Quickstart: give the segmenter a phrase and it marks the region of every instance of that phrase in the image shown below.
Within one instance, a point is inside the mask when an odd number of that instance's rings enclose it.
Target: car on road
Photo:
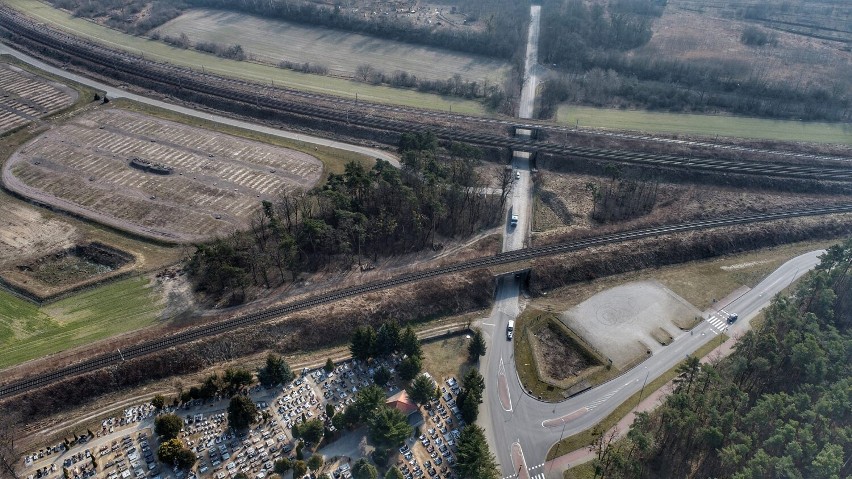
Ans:
[[[507,340],[512,340],[513,336],[514,324],[514,320],[509,320],[507,326]]]
[[[738,314],[734,313],[728,315],[727,322],[728,324],[732,324],[738,320]]]

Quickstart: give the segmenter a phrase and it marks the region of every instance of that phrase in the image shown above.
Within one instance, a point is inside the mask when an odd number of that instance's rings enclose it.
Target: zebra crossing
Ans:
[[[530,479],[544,479],[546,475],[542,472],[538,473],[539,474],[532,475],[532,471],[544,467],[545,463],[543,463],[527,468]],[[514,479],[519,477],[519,473],[514,473],[503,477],[500,479]]]
[[[727,331],[729,327],[728,318],[731,314],[723,309],[721,309],[709,316],[706,320],[712,327],[715,332],[720,333]]]

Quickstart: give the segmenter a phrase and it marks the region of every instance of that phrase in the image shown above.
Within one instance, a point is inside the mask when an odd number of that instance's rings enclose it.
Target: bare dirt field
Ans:
[[[674,338],[683,333],[681,327],[692,322],[701,312],[661,284],[655,281],[640,281],[619,286],[595,295],[560,315],[560,319],[573,331],[587,341],[603,355],[612,360],[614,366],[620,369],[664,347],[651,335],[661,328]]]
[[[66,86],[45,79],[4,62],[0,62],[0,134],[25,125],[32,121],[72,105],[76,100],[78,96],[77,92]]]
[[[259,209],[262,200],[272,200],[283,190],[311,187],[321,178],[323,163],[308,154],[255,142],[119,109],[106,108],[83,114],[43,134],[16,152],[3,167],[3,182],[6,187],[20,194],[116,228],[146,237],[173,242],[201,241],[247,227],[251,215]],[[164,168],[168,175],[130,165],[134,159]]]
[[[34,208],[15,202],[8,202],[0,201],[0,270],[14,262],[26,261],[50,252],[70,247],[76,240],[78,236],[78,231],[73,225],[57,217],[46,215]]]
[[[500,84],[510,68],[507,62],[425,46],[421,46],[320,27],[313,27],[277,20],[270,20],[246,14],[204,9],[193,9],[157,29],[161,34],[176,37],[185,32],[192,43],[211,42],[228,45],[239,44],[255,60],[276,65],[282,61],[325,66],[334,75],[352,77],[360,65],[369,65],[389,75],[398,70],[405,71],[421,79],[445,80],[458,73],[464,80]]]

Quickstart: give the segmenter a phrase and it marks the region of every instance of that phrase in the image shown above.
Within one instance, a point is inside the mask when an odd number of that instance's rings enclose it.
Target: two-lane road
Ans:
[[[690,333],[683,333],[664,349],[630,371],[602,385],[558,404],[544,403],[528,395],[522,388],[517,376],[511,342],[506,340],[505,332],[506,324],[518,311],[517,293],[520,286],[511,278],[505,278],[499,288],[493,315],[482,323],[483,330],[492,337],[482,368],[488,393],[481,416],[493,441],[491,445],[501,465],[503,476],[518,474],[518,470],[513,458],[513,443],[518,443],[523,453],[530,477],[534,479],[541,474],[550,477],[561,477],[561,473],[547,471],[541,466],[550,447],[562,436],[569,436],[591,428],[627,399],[709,341],[720,341],[716,327],[705,320]],[[824,251],[814,251],[788,261],[751,290],[725,307],[726,311],[739,313],[739,320],[730,327],[726,334],[736,337],[748,329],[750,319],[766,307],[774,296],[818,264],[818,257]],[[500,399],[504,394],[511,397],[511,409],[504,408]],[[504,371],[507,376],[504,381],[498,381],[500,371]],[[506,385],[507,391],[501,393],[501,382]]]

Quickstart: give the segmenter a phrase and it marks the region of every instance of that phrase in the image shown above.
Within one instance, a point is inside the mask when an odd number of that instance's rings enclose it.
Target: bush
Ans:
[[[161,38],[166,43],[175,47],[180,48],[187,49],[190,45],[189,39],[185,33],[181,33],[178,37],[174,37],[166,35]]]
[[[743,44],[751,46],[762,46],[767,45],[776,46],[778,42],[778,37],[774,32],[769,33],[762,29],[752,26],[746,26],[741,35],[740,39]]]

